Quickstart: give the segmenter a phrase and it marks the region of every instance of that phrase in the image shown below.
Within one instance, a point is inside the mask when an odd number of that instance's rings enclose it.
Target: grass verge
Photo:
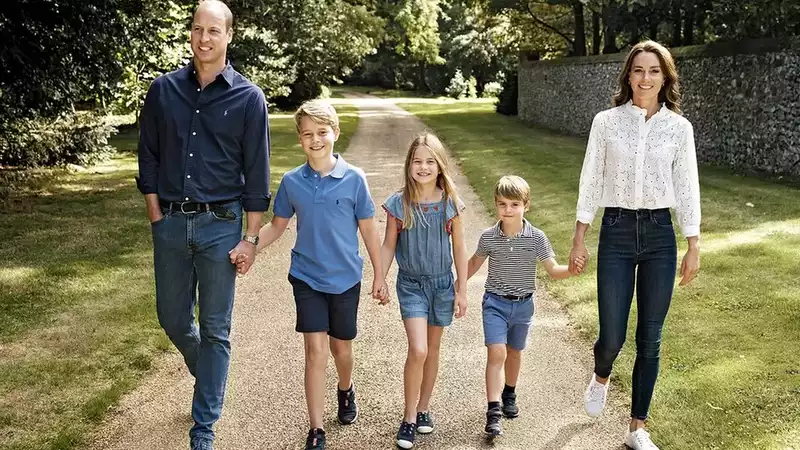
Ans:
[[[786,449],[800,446],[800,312],[800,205],[797,187],[768,180],[733,175],[723,170],[704,166],[700,168],[703,216],[700,277],[689,286],[676,289],[663,335],[661,372],[651,411],[650,427],[655,441],[664,449]],[[518,174],[531,184],[533,201],[528,218],[549,235],[560,261],[565,264],[571,242],[579,175],[585,149],[585,140],[525,126],[516,119],[496,114],[491,104],[448,101],[437,104],[408,102],[399,105],[414,113],[445,139],[469,180],[488,209],[493,212],[492,186],[502,174]],[[567,307],[578,328],[587,339],[586,352],[592,351],[589,342],[596,336],[595,265],[593,260],[586,275],[561,282],[546,283],[549,291]],[[614,383],[629,392],[634,353],[633,342],[636,308],[629,323],[629,339],[615,367]],[[597,229],[589,232],[587,247],[596,249]],[[681,258],[686,247],[682,237],[678,243]]]
[[[108,410],[127,392],[134,388],[159,354],[175,350],[158,325],[155,314],[151,239],[142,199],[132,179],[137,172],[135,130],[116,135],[112,143],[120,150],[113,159],[80,172],[41,170],[28,173],[4,203],[0,221],[0,305],[0,450],[68,450],[82,447],[89,432],[101,422]],[[304,162],[291,115],[271,116],[272,160],[272,193],[276,192],[283,172]],[[357,109],[340,105],[342,135],[336,147],[344,151],[358,123]]]

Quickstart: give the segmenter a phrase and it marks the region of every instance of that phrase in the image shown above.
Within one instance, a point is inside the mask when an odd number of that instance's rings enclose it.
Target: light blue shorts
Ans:
[[[399,305],[402,319],[419,318],[427,318],[428,325],[445,327],[450,325],[453,319],[455,298],[454,281],[452,272],[433,276],[423,275],[415,275],[400,271],[398,277],[396,286]]]
[[[522,300],[511,300],[489,292],[485,292],[482,303],[482,310],[485,345],[500,344],[506,344],[516,350],[523,350],[527,345],[529,331],[532,324],[535,308],[533,295]]]

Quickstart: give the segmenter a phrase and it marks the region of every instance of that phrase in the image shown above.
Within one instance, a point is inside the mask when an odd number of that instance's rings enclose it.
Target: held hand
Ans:
[[[569,255],[568,269],[571,274],[580,274],[585,270],[589,255],[588,251],[583,243],[574,243]]]
[[[582,257],[577,257],[574,261],[570,260],[569,273],[574,276],[580,275],[584,270],[586,263],[586,258]]]
[[[236,269],[239,274],[243,275],[247,273],[255,260],[256,252],[256,246],[248,241],[241,240],[234,249],[229,252],[230,260],[232,264],[236,265]]]
[[[386,305],[389,301],[388,289],[386,285],[385,280],[376,278],[374,278],[372,287],[371,294],[374,299],[378,300],[380,305]]]
[[[467,311],[467,299],[465,294],[457,292],[455,296],[455,318],[460,318],[464,317]]]
[[[679,285],[684,286],[690,283],[696,276],[699,271],[700,267],[699,249],[695,248],[689,248],[683,258],[680,271],[681,279]]]

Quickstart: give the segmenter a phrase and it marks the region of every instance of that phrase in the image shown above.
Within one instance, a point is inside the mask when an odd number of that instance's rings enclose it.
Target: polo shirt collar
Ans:
[[[329,175],[332,177],[341,179],[345,175],[349,165],[340,154],[334,152],[333,156],[336,158],[336,162],[332,170]],[[316,171],[312,168],[307,161],[303,166],[302,173],[304,178],[308,178],[310,176]]]
[[[523,218],[523,227],[519,234],[512,237],[533,237],[533,227],[527,219]],[[498,221],[494,227],[493,236],[498,237],[506,237],[502,230],[502,221]]]

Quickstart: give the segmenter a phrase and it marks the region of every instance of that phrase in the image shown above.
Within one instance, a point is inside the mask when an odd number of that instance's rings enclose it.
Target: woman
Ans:
[[[681,96],[675,62],[667,49],[656,42],[646,41],[633,47],[625,61],[613,100],[616,107],[599,113],[594,118],[581,174],[576,226],[570,258],[570,266],[579,258],[589,256],[583,240],[599,206],[605,208],[599,237],[597,279],[599,322],[599,337],[594,346],[595,369],[585,394],[585,410],[591,417],[599,416],[605,405],[612,366],[626,338],[627,322],[635,287],[637,300],[636,358],[632,376],[632,401],[630,425],[624,443],[635,450],[657,450],[644,428],[659,368],[661,333],[673,292],[677,255],[676,239],[669,208],[674,208],[679,228],[689,245],[681,266],[681,286],[690,283],[699,269],[700,196],[692,125],[680,113]]]

